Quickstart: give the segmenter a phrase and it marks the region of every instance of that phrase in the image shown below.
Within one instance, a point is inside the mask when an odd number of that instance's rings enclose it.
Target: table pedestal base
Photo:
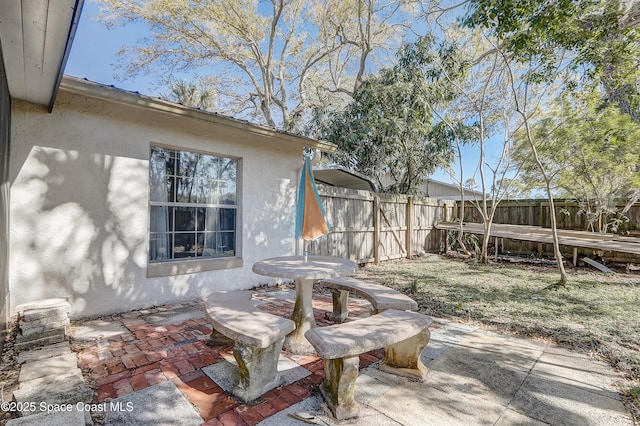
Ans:
[[[259,261],[254,264],[252,269],[255,273],[277,278],[296,279],[296,299],[292,319],[296,325],[295,331],[288,335],[284,343],[285,350],[297,354],[314,354],[315,350],[304,336],[305,332],[316,326],[313,312],[312,299],[313,282],[318,279],[331,278],[351,274],[357,270],[357,264],[351,260],[327,256],[280,256]]]
[[[304,334],[309,329],[316,327],[315,317],[313,313],[312,300],[313,280],[307,279],[298,279],[296,282],[296,299],[293,311],[292,318],[296,325],[296,329],[285,338],[284,349],[289,352],[296,354],[316,354],[315,350],[305,337]]]

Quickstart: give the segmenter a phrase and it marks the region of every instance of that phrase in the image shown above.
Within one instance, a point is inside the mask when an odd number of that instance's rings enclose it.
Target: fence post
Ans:
[[[405,219],[406,225],[406,255],[407,259],[412,259],[412,244],[413,222],[413,197],[409,196],[407,199],[406,210],[406,215]]]
[[[537,224],[533,224],[541,227],[545,227],[545,225],[543,217],[543,202],[542,200],[538,202],[538,217]]]
[[[449,244],[449,232],[446,230],[442,230],[440,234],[441,234],[441,242],[443,236],[444,240],[444,248],[443,252],[446,254],[448,250]],[[443,203],[443,221],[446,222],[448,221],[448,216],[449,206],[447,203]],[[455,203],[454,201],[453,208],[455,211]]]
[[[374,248],[374,263],[379,266],[380,260],[380,252],[379,248],[380,244],[380,200],[378,195],[374,195],[373,205],[374,213],[373,217],[374,223],[374,242],[373,240]]]

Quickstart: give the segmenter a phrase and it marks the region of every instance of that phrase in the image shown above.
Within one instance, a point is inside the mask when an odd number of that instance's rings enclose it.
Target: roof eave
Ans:
[[[84,0],[76,0],[73,15],[71,22],[63,56],[61,60],[59,71],[49,104],[49,111],[50,113],[53,109],[60,85],[64,76],[64,72],[71,50],[81,15],[84,4]]]
[[[208,122],[227,127],[241,130],[267,138],[273,138],[326,152],[333,152],[337,149],[336,145],[325,141],[317,140],[285,132],[272,128],[193,108],[156,98],[103,85],[74,77],[64,76],[59,87],[72,93],[113,102],[160,112],[182,117],[187,117]]]

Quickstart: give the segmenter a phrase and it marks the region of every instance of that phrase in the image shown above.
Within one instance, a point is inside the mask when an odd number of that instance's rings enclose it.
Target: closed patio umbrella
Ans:
[[[296,217],[296,230],[295,234],[296,238],[302,238],[306,241],[314,240],[330,232],[326,221],[324,208],[316,187],[312,172],[310,158],[306,156],[304,162],[298,189]]]

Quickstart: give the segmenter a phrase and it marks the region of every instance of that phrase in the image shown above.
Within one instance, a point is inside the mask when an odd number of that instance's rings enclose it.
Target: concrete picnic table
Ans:
[[[296,299],[291,320],[296,324],[296,329],[286,337],[284,345],[285,350],[297,354],[308,354],[315,353],[313,346],[308,342],[304,335],[306,331],[316,326],[312,304],[312,292],[314,280],[332,278],[353,273],[357,270],[357,264],[351,260],[334,257],[320,256],[307,256],[306,261],[304,256],[283,256],[266,259],[255,263],[252,268],[253,272],[270,277],[294,279],[296,286]]]

